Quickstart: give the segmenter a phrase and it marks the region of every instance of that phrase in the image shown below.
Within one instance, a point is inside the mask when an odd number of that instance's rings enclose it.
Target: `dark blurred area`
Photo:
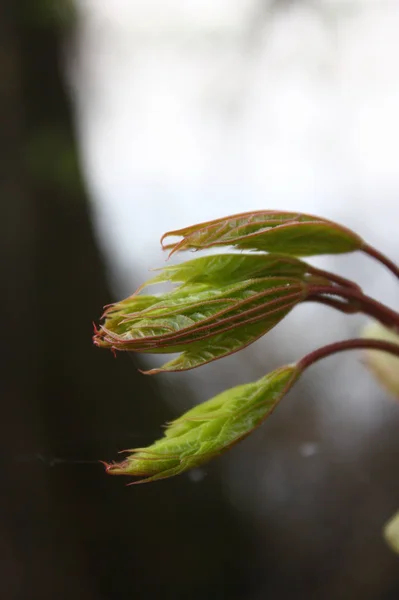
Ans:
[[[5,600],[71,598],[200,598],[243,597],[249,584],[238,551],[246,539],[212,475],[198,485],[184,477],[156,486],[126,487],[127,479],[107,477],[99,460],[115,458],[117,450],[151,441],[161,433],[160,424],[173,417],[164,402],[158,382],[137,373],[138,365],[125,356],[116,359],[92,346],[92,322],[112,299],[106,280],[101,256],[94,241],[86,195],[79,170],[68,96],[60,68],[63,46],[73,32],[73,21],[66,23],[39,9],[41,4],[7,2],[0,7],[1,105],[1,162],[3,301],[5,324],[2,369],[2,476],[0,547],[1,567],[1,597]]]
[[[47,11],[48,3],[10,0],[0,3],[1,127],[1,233],[3,278],[2,427],[2,492],[0,502],[1,599],[14,600],[157,598],[173,599],[348,598],[392,600],[399,598],[399,565],[379,536],[381,514],[375,515],[371,543],[377,543],[375,561],[362,562],[362,539],[344,525],[336,532],[336,516],[348,509],[354,527],[362,527],[374,510],[356,488],[350,488],[352,471],[342,474],[342,465],[333,465],[329,488],[319,492],[319,523],[324,521],[325,531],[310,530],[307,539],[290,538],[290,523],[301,516],[287,514],[281,509],[263,520],[261,532],[249,516],[241,514],[233,507],[221,483],[219,460],[208,468],[205,476],[183,476],[151,485],[126,487],[127,479],[107,477],[99,459],[112,460],[120,449],[148,443],[161,434],[160,425],[174,416],[166,403],[162,381],[139,374],[140,363],[123,354],[117,358],[92,346],[92,321],[98,318],[102,307],[114,299],[108,285],[103,259],[95,241],[85,189],[80,170],[68,92],[63,73],[62,53],[74,34],[74,16],[69,10]],[[374,586],[365,589],[358,579],[375,569]],[[332,494],[338,505],[323,517],[324,501],[331,503]],[[343,503],[339,504],[339,486],[348,479]],[[293,477],[293,494],[300,496],[302,483]],[[380,483],[389,487],[392,472],[387,470]],[[295,425],[293,421],[285,434],[295,439]],[[377,451],[383,454],[391,450],[380,441]],[[310,519],[301,526],[305,532],[311,525]]]

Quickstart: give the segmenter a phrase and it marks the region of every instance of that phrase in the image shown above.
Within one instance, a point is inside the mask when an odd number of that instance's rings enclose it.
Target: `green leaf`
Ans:
[[[234,444],[248,435],[267,418],[298,378],[300,373],[295,365],[289,365],[276,370],[255,382],[235,387],[226,391],[186,412],[183,416],[167,425],[164,436],[149,447],[127,450],[131,453],[123,462],[106,465],[108,474],[148,477],[134,483],[149,482],[179,474],[192,468],[197,467],[218,456],[227,450]]]
[[[155,284],[168,281],[175,282],[180,282],[184,285],[198,283],[218,286],[232,284],[255,278],[261,278],[275,276],[302,276],[308,271],[309,267],[306,263],[295,258],[276,254],[262,255],[240,254],[220,254],[211,256],[200,257],[183,263],[162,268],[160,273],[145,283],[140,289]]]
[[[136,311],[138,313],[145,310],[159,301],[156,296],[144,295],[133,295],[117,303],[108,306],[103,314],[106,319],[106,323],[110,330],[111,331],[116,330],[120,336],[121,335],[126,332],[129,326],[124,320],[126,315]],[[97,345],[103,346],[101,338],[100,331],[95,328],[96,335],[94,336],[94,340]]]
[[[386,541],[389,545],[393,551],[399,554],[399,510],[386,524],[384,528],[384,537]]]
[[[162,244],[167,237],[174,236],[183,237],[180,242],[163,245],[163,249],[171,249],[170,255],[177,251],[192,249],[200,250],[217,246],[232,246],[238,249],[246,249],[298,256],[308,256],[320,254],[343,253],[350,252],[361,249],[365,243],[357,234],[340,225],[322,218],[304,214],[273,211],[259,211],[235,215],[165,233],[161,240]]]
[[[96,344],[118,350],[127,350],[148,353],[171,353],[182,352],[181,356],[168,363],[160,369],[149,371],[154,374],[160,370],[184,370],[193,368],[234,352],[246,346],[271,329],[299,302],[304,299],[307,293],[306,281],[291,277],[266,277],[242,282],[218,288],[189,287],[156,297],[159,302],[147,301],[148,306],[141,311],[126,312],[126,302],[122,303],[122,309],[119,315],[116,304],[100,331],[96,332]]]
[[[147,374],[155,374],[168,371],[171,372],[189,370],[204,365],[213,361],[230,355],[249,346],[269,331],[283,318],[288,314],[290,308],[281,309],[268,317],[264,317],[258,322],[236,326],[232,330],[221,333],[186,346],[181,354],[161,367],[152,369],[143,373]],[[175,352],[178,347],[171,347],[171,353]]]

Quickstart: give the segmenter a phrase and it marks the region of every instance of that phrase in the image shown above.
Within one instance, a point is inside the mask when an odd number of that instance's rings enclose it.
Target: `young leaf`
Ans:
[[[144,284],[140,289],[154,284],[168,281],[175,282],[180,282],[184,285],[198,283],[209,285],[225,285],[256,278],[276,276],[302,276],[310,269],[308,264],[293,257],[271,254],[266,255],[246,254],[216,254],[218,255],[200,257],[183,263],[162,268],[160,273]]]
[[[291,307],[281,309],[268,317],[263,317],[254,323],[235,326],[229,331],[225,331],[219,334],[190,344],[186,346],[181,354],[161,367],[152,369],[143,373],[148,374],[155,374],[168,371],[171,372],[189,370],[204,365],[213,361],[230,355],[249,346],[273,328],[281,319],[287,315]],[[177,347],[172,347],[171,352],[177,352]]]
[[[159,301],[147,301],[147,306],[141,311],[127,312],[127,301],[122,302],[120,312],[118,304],[114,305],[106,315],[105,324],[95,333],[95,344],[113,349],[149,353],[171,353],[182,352],[180,356],[165,365],[160,369],[149,371],[153,373],[162,370],[184,370],[193,368],[242,349],[275,326],[295,305],[307,296],[307,280],[291,277],[265,277],[214,288],[209,286],[176,288],[173,292],[154,297]],[[132,307],[137,308],[135,297],[131,297]]]
[[[147,448],[128,450],[131,454],[122,462],[105,465],[109,474],[147,477],[133,483],[149,482],[173,476],[203,464],[226,451],[234,444],[247,436],[269,416],[282,398],[292,386],[300,374],[295,365],[288,365],[270,373],[256,382],[238,386],[228,390],[186,412],[184,415],[167,425],[164,436]]]
[[[163,249],[171,249],[170,255],[177,251],[192,249],[198,250],[218,246],[232,246],[238,249],[245,249],[270,252],[296,256],[307,256],[320,254],[341,253],[351,252],[362,248],[364,244],[363,240],[356,234],[350,230],[340,225],[322,218],[306,214],[277,211],[259,211],[239,214],[196,225],[178,230],[167,232],[161,239],[161,244],[168,236],[182,236],[182,241],[163,245]]]

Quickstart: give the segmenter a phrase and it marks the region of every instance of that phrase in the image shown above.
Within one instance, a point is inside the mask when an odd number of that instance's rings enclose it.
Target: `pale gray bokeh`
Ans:
[[[323,215],[349,226],[398,261],[399,157],[399,3],[359,1],[269,2],[250,0],[112,0],[78,0],[79,26],[75,50],[70,52],[69,71],[73,87],[80,146],[99,240],[105,252],[116,296],[130,293],[148,274],[148,268],[164,264],[158,241],[164,231],[232,213],[265,208],[290,209]],[[398,406],[388,400],[354,354],[332,359],[313,369],[299,385],[299,394],[289,397],[265,426],[224,460],[226,488],[234,504],[260,518],[280,505],[289,513],[297,501],[292,490],[303,495],[299,509],[308,520],[325,496],[331,462],[343,461],[368,492],[376,484],[362,471],[361,458],[373,439],[380,439],[387,422],[399,421]],[[202,400],[226,387],[259,377],[265,370],[293,360],[317,346],[356,333],[365,320],[336,314],[325,307],[308,306],[299,308],[271,334],[243,353],[186,374],[168,377],[170,387],[179,376],[194,390],[192,400]],[[355,278],[370,293],[398,307],[399,293],[393,277],[364,256],[315,258],[315,263]],[[156,364],[156,358],[147,357],[148,365]]]

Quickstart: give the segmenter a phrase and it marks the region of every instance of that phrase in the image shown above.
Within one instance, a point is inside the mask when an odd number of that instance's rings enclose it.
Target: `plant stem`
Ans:
[[[322,269],[317,268],[310,265],[308,271],[311,274],[322,277],[326,279],[343,287],[356,290],[360,292],[362,291],[360,286],[354,282],[341,276]]]
[[[359,312],[359,308],[356,304],[351,304],[348,302],[336,299],[325,296],[315,294],[307,297],[304,301],[315,302],[328,306],[346,314],[355,314]]]
[[[392,261],[378,250],[371,245],[365,244],[362,249],[364,253],[372,257],[385,266],[399,279],[399,267]]]
[[[389,342],[379,340],[367,339],[356,339],[344,340],[330,344],[316,350],[308,354],[297,363],[298,369],[302,372],[318,361],[330,356],[347,350],[364,349],[383,351],[399,357],[399,345]]]
[[[362,312],[374,318],[390,328],[399,330],[399,313],[370,297],[357,290],[342,287],[328,286],[312,286],[309,298],[313,300],[325,299],[323,295],[338,296],[346,299],[352,302],[352,306],[354,306],[353,312],[356,312],[354,307],[357,307],[357,312]],[[333,306],[331,302],[327,304]]]

